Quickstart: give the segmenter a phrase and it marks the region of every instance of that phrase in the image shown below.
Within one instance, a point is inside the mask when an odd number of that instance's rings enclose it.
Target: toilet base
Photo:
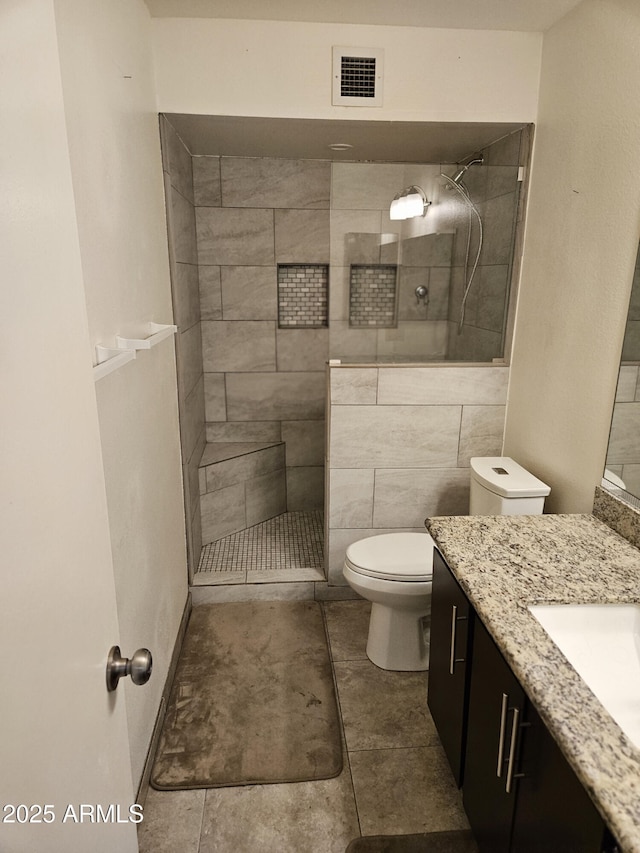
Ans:
[[[395,671],[426,671],[429,666],[429,630],[430,602],[424,609],[397,609],[373,602],[372,604],[366,653],[369,660],[381,669]]]

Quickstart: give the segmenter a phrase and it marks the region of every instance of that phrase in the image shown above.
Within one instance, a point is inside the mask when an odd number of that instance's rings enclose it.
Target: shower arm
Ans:
[[[466,164],[461,167],[461,168],[452,179],[454,183],[458,184],[468,169],[473,165],[477,164],[481,165],[485,162],[483,157],[473,159]]]

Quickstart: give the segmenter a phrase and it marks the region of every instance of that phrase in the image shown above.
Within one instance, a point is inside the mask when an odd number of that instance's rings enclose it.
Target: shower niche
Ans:
[[[353,327],[376,328],[395,328],[397,324],[397,265],[385,264],[352,264],[350,268],[349,311],[349,325]]]
[[[282,329],[306,329],[327,328],[328,321],[329,266],[324,264],[299,264],[277,264],[278,292],[278,326]]]

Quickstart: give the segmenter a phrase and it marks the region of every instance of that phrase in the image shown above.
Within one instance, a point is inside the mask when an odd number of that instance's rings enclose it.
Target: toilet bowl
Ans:
[[[619,489],[627,490],[626,484],[620,477],[605,467],[604,475],[601,484],[604,488],[610,488],[613,486]]]
[[[429,653],[429,623],[431,600],[431,581],[434,542],[427,533],[404,532],[378,535],[355,542],[347,548],[343,570],[344,578],[352,588],[372,604],[366,652],[369,659],[381,669],[399,671],[419,671],[428,669]]]
[[[357,541],[347,548],[343,569],[344,578],[353,589],[372,604],[366,652],[370,660],[382,669],[401,671],[418,671],[428,669],[432,566],[434,541],[426,532],[381,534]],[[550,488],[509,457],[475,457],[470,460],[470,515],[517,515],[542,513]]]

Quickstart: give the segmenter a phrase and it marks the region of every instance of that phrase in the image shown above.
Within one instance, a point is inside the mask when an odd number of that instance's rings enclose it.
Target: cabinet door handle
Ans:
[[[456,637],[457,621],[464,621],[468,618],[465,616],[458,616],[457,613],[458,608],[457,605],[452,605],[451,629],[450,648],[450,660],[449,671],[450,675],[454,675],[455,663],[464,662],[464,658],[457,659],[455,655]]]
[[[502,775],[502,771],[504,760],[504,745],[506,729],[506,721],[508,709],[508,694],[504,693],[502,695],[500,722],[499,737],[496,775],[499,779]]]
[[[515,751],[520,712],[519,707],[514,707],[513,711],[513,715],[510,746],[509,753],[505,791],[507,794],[511,794],[512,782],[514,775]]]
[[[449,671],[452,676],[454,674],[455,660],[456,625],[457,621],[457,606],[452,604],[451,632],[450,643],[450,664]]]

